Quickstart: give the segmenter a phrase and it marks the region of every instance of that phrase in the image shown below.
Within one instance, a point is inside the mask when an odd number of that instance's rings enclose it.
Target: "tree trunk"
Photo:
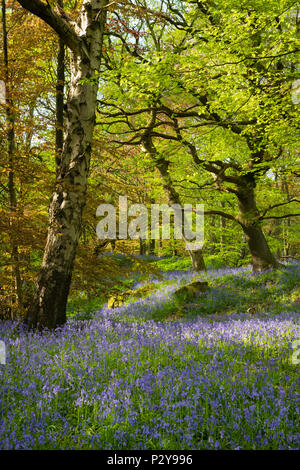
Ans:
[[[239,214],[238,217],[243,229],[245,236],[252,258],[253,271],[262,271],[271,268],[277,268],[279,264],[271,252],[266,239],[261,228],[259,218],[259,213],[256,204],[254,190],[255,184],[253,180],[245,175],[245,177],[241,178],[241,183],[238,187],[237,195],[238,199]]]
[[[177,257],[178,255],[177,247],[176,246],[175,240],[172,240],[172,255],[173,257]]]
[[[246,246],[247,241],[244,233],[243,232],[242,241],[242,242],[240,254],[240,259],[244,259],[246,255],[247,251],[247,244]]]
[[[148,250],[147,250],[149,255],[154,255],[155,253],[155,239],[152,239],[151,236],[151,231],[149,231],[149,237],[148,246]],[[154,198],[150,198],[150,204],[155,204],[155,200]]]
[[[192,269],[197,272],[206,270],[205,262],[204,261],[203,257],[202,250],[189,251],[188,249],[188,251],[192,261]]]
[[[158,155],[155,147],[151,139],[150,135],[144,135],[144,144],[145,148],[153,159],[154,162],[161,176],[165,193],[168,199],[169,206],[176,204],[181,205],[180,197],[176,190],[170,177],[168,169],[169,163],[162,155]],[[198,271],[206,270],[204,261],[202,249],[193,251],[188,250],[190,256],[192,260],[192,266],[193,270]],[[189,241],[183,237],[186,243]]]
[[[27,321],[30,327],[41,327],[53,328],[64,323],[66,319],[66,307],[71,281],[73,266],[80,234],[83,209],[85,205],[88,174],[89,170],[92,139],[95,122],[95,112],[97,100],[98,81],[95,77],[95,73],[99,70],[102,52],[102,44],[104,28],[106,17],[106,0],[86,0],[83,5],[77,37],[85,39],[79,41],[77,50],[71,50],[71,84],[66,106],[65,137],[60,166],[56,183],[56,187],[51,199],[49,211],[50,218],[47,240],[41,269],[37,280],[35,297],[28,313]]]
[[[19,252],[18,242],[17,241],[16,236],[18,228],[16,223],[17,217],[17,197],[15,183],[15,117],[13,101],[11,93],[9,67],[6,16],[6,4],[5,0],[2,0],[2,21],[3,43],[4,68],[6,87],[6,115],[7,137],[8,169],[9,167],[7,191],[8,189],[9,220],[9,233],[11,253],[11,262],[12,274],[14,285],[14,294],[12,295],[11,312],[12,320],[15,316],[14,307],[17,307],[18,312],[18,316],[20,316],[22,309],[22,280],[20,271]]]
[[[163,256],[163,241],[161,237],[158,241],[157,239],[157,251],[159,256]]]
[[[154,255],[155,253],[155,239],[150,238],[149,240],[148,247],[148,252],[150,255]]]
[[[174,188],[167,169],[168,165],[167,166],[165,160],[163,165],[161,161],[158,168],[163,179],[163,184],[165,192],[168,197],[168,201],[169,205],[177,204],[181,205],[180,196]],[[197,272],[201,271],[206,270],[205,262],[204,261],[202,249],[197,250],[187,250],[189,254],[192,261],[192,269]],[[190,243],[187,241],[183,234],[183,238],[186,243]]]
[[[146,243],[144,239],[140,238],[139,239],[139,252],[140,256],[142,256],[146,254]]]

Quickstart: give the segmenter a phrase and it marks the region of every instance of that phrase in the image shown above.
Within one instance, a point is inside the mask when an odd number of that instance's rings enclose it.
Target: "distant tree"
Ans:
[[[19,255],[19,249],[16,237],[17,200],[17,196],[15,184],[15,149],[16,145],[15,138],[15,116],[14,105],[11,87],[11,77],[9,69],[8,41],[6,15],[6,1],[2,0],[2,26],[4,74],[6,89],[6,137],[7,145],[8,167],[8,178],[7,191],[9,211],[9,231],[11,250],[11,264],[15,286],[14,293],[16,304],[19,309],[22,309],[22,282],[20,270]]]
[[[40,50],[45,62],[50,59],[50,52],[53,38],[40,27],[41,23],[35,27],[35,37],[32,36],[32,25],[20,6],[8,1],[2,1],[1,8],[0,78],[5,84],[5,100],[0,101],[0,149],[1,153],[0,170],[0,227],[1,239],[0,262],[0,302],[3,307],[0,312],[0,316],[9,314],[11,318],[23,318],[28,302],[34,275],[34,262],[36,253],[41,250],[45,227],[44,211],[40,209],[45,189],[49,183],[49,168],[47,164],[42,164],[41,152],[46,149],[47,125],[37,112],[38,103],[42,96],[46,96],[49,92],[50,87],[46,77],[41,77],[39,63],[34,67],[27,67],[34,61],[36,42],[40,36],[45,38]]]

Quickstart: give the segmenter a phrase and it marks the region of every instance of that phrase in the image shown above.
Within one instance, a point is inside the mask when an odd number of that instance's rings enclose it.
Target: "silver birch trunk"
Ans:
[[[66,104],[66,113],[63,150],[55,187],[50,204],[49,213],[49,226],[47,240],[41,268],[37,279],[35,295],[27,316],[27,321],[30,327],[51,328],[64,324],[66,320],[66,307],[71,281],[74,262],[81,230],[82,214],[85,203],[91,151],[97,101],[98,81],[96,75],[99,71],[102,53],[103,36],[106,20],[106,10],[107,0],[84,0],[78,24],[70,23],[49,7],[39,1],[19,0],[20,4],[41,18],[53,28],[70,48],[71,60],[71,81],[69,94]]]

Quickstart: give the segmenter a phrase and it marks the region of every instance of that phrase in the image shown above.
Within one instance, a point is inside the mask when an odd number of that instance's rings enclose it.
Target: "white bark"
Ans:
[[[65,138],[60,167],[55,188],[50,205],[49,213],[50,217],[48,235],[41,269],[38,277],[35,298],[29,311],[27,320],[30,326],[36,326],[53,328],[66,320],[66,306],[71,280],[72,273],[81,227],[82,213],[84,206],[90,162],[90,158],[97,100],[98,82],[95,75],[99,70],[101,61],[103,36],[106,19],[106,10],[107,0],[84,0],[82,9],[78,23],[74,25],[63,18],[61,11],[57,13],[38,0],[20,0],[19,3],[45,21],[57,32],[71,50],[71,82],[69,94],[66,105]]]

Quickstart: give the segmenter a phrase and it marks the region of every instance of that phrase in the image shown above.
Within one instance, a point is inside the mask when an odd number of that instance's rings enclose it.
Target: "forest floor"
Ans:
[[[253,274],[248,267],[212,270],[199,274],[183,269],[179,270],[167,260],[156,260],[161,275],[152,278],[136,275],[124,283],[124,289],[130,288],[130,295],[122,306],[110,309],[102,300],[101,308],[77,313],[73,304],[69,308],[70,316],[66,325],[54,332],[33,333],[14,322],[0,323],[0,338],[6,344],[6,364],[0,365],[0,449],[164,449],[168,450],[191,449],[300,449],[300,366],[293,346],[300,337],[300,263],[293,263],[278,271]],[[174,293],[178,288],[195,280],[208,281],[209,290],[194,298],[174,298]]]

